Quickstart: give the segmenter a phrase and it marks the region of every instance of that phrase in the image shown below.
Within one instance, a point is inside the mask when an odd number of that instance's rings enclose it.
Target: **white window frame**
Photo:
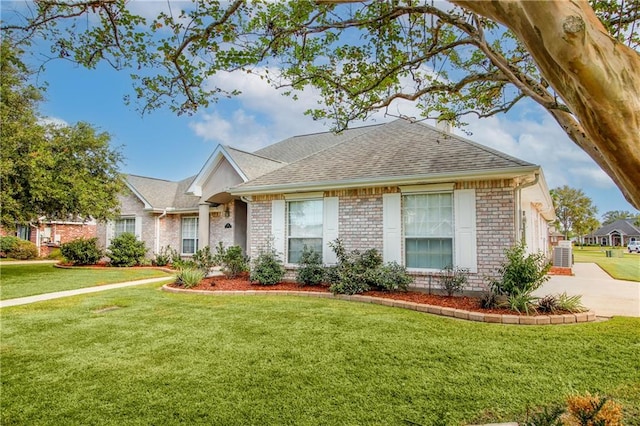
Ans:
[[[407,192],[402,194],[402,245],[404,256],[404,264],[409,271],[424,272],[435,272],[440,271],[447,266],[453,266],[456,261],[456,240],[455,223],[454,200],[454,194],[451,189],[446,191]],[[450,197],[450,215],[448,219],[450,223],[449,232],[445,232],[428,235],[407,235],[407,224],[406,220],[408,211],[407,202],[408,197],[419,197],[440,196],[447,195]],[[449,262],[440,268],[422,267],[409,266],[408,263],[407,243],[408,239],[447,239],[451,240],[451,257]]]
[[[285,207],[285,253],[286,263],[292,265],[298,265],[298,262],[291,261],[291,241],[295,239],[309,239],[320,240],[319,250],[316,249],[324,259],[323,249],[325,241],[324,236],[325,221],[324,214],[325,210],[323,198],[305,198],[299,199],[287,199]],[[291,205],[294,203],[308,203],[311,202],[318,203],[320,207],[320,230],[319,235],[291,235]]]
[[[194,254],[198,251],[199,240],[198,236],[199,222],[199,216],[183,216],[181,219],[181,224],[180,231],[181,229],[180,237],[181,255],[190,256]],[[195,232],[193,237],[185,238],[185,222],[186,220],[190,221],[195,220]],[[194,241],[194,252],[185,252],[185,240],[190,240]]]
[[[133,216],[123,216],[119,218],[114,220],[114,225],[113,238],[116,238],[125,233],[130,233],[136,235],[136,218]],[[123,230],[119,232],[118,227],[119,223],[124,223]],[[130,226],[130,221],[133,228],[132,230],[126,229]]]

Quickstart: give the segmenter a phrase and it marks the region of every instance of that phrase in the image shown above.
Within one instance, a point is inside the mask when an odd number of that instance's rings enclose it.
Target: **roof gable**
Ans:
[[[185,195],[185,189],[193,179],[192,177],[176,182],[160,179],[145,177],[134,175],[126,175],[126,184],[136,197],[140,199],[143,204],[145,209],[151,209],[162,210],[168,208],[191,208],[197,205],[197,198],[192,196]]]

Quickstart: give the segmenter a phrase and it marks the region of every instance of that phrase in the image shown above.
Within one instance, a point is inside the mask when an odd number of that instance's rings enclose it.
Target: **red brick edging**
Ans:
[[[161,290],[172,293],[184,293],[209,295],[232,296],[269,295],[280,296],[300,296],[353,301],[396,307],[432,314],[479,322],[519,325],[545,325],[592,322],[596,320],[596,314],[591,311],[573,314],[527,316],[500,314],[488,314],[451,308],[391,299],[359,295],[346,295],[323,292],[277,290],[261,291],[257,290],[241,291],[223,291],[193,290],[181,289],[164,285]]]

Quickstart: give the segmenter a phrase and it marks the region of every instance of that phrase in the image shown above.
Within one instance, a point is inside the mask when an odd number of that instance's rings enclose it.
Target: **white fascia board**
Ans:
[[[144,205],[144,209],[152,209],[153,207],[138,190],[127,181],[125,180],[126,185],[139,200],[143,202]]]
[[[526,174],[530,174],[539,170],[539,166],[523,166],[518,168],[472,171],[460,173],[446,173],[406,176],[393,178],[357,179],[338,181],[312,182],[269,185],[251,187],[251,186],[230,188],[230,194],[236,196],[268,194],[276,194],[290,192],[307,192],[333,190],[371,187],[411,185],[439,183],[446,183],[454,181],[481,180],[507,178],[514,178]]]
[[[187,190],[185,194],[197,196],[202,196],[202,186],[207,180],[210,174],[214,171],[216,167],[223,158],[227,160],[242,179],[245,182],[249,180],[245,174],[222,145],[217,145],[217,146],[207,160],[196,177]]]

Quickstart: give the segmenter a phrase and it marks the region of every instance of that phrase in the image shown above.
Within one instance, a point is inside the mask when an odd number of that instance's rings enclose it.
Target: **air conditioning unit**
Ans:
[[[572,268],[572,251],[571,247],[554,247],[553,254],[553,266],[555,267]]]

